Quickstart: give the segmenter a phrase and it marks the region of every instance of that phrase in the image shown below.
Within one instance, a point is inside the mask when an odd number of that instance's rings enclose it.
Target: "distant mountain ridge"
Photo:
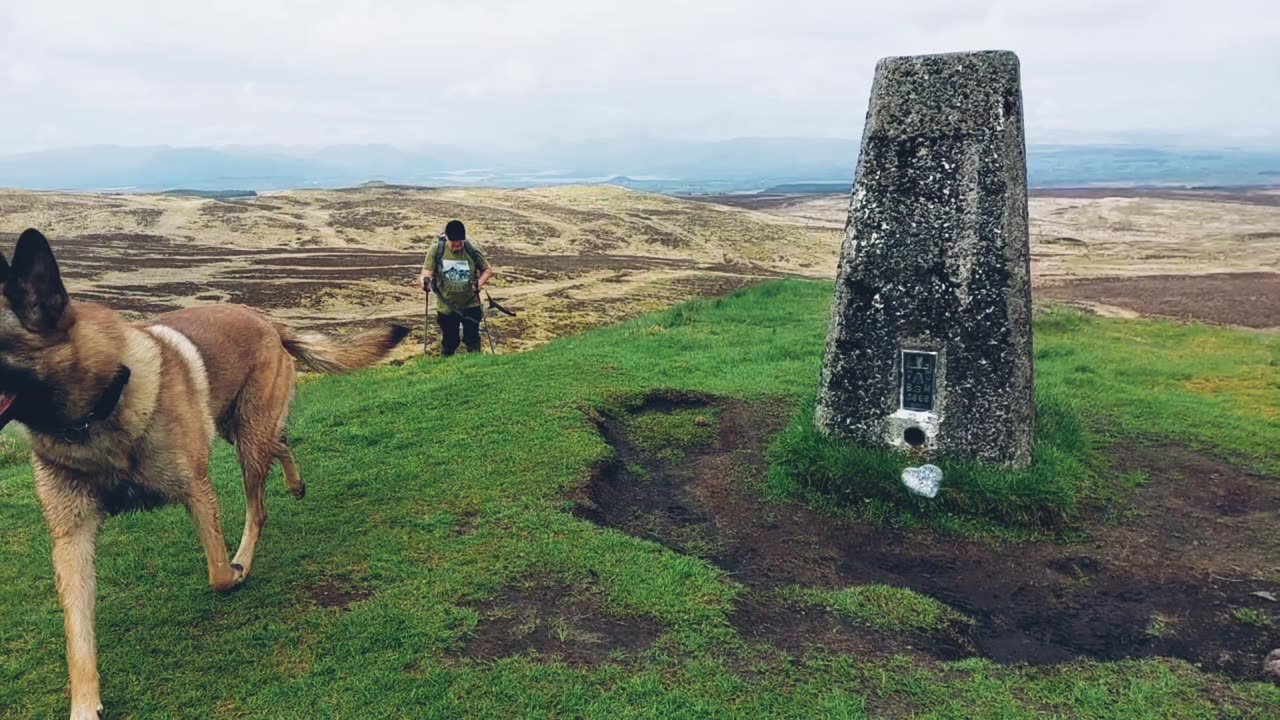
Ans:
[[[744,138],[711,142],[627,138],[551,144],[539,148],[516,150],[435,145],[406,148],[375,144],[314,147],[270,145],[211,147],[128,147],[105,145],[64,148],[0,157],[0,186],[38,190],[159,191],[174,188],[203,191],[349,187],[373,181],[407,185],[512,187],[607,183],[656,192],[713,193],[757,191],[778,187],[814,187],[846,185],[852,180],[859,153],[859,140],[812,138]],[[1032,145],[1028,149],[1029,181],[1033,187],[1100,185],[1273,185],[1280,174],[1280,152],[1254,149],[1189,150],[1127,145]]]

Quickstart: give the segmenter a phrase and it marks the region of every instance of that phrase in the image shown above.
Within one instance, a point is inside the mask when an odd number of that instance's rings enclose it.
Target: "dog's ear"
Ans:
[[[19,237],[11,267],[6,268],[3,291],[4,296],[9,300],[10,306],[24,327],[33,332],[48,332],[58,327],[68,305],[68,296],[50,245],[44,235],[34,229],[28,229]]]

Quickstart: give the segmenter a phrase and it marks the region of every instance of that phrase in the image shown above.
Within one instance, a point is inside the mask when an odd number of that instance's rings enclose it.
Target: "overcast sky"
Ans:
[[[1169,131],[1231,140],[1280,132],[1280,4],[1272,0],[1003,0],[991,2],[816,0],[579,0],[433,2],[428,0],[342,1],[0,0],[0,153],[97,143],[173,145],[383,143],[517,144],[630,135],[710,139],[760,135],[859,137],[875,61],[882,56],[994,48],[1014,50],[1021,58],[1029,140],[1081,139],[1105,131]]]

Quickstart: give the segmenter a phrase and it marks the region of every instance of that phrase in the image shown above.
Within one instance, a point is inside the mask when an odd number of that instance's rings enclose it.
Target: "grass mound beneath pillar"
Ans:
[[[851,509],[864,517],[906,525],[922,524],[939,529],[985,532],[1054,530],[1068,523],[1088,499],[1101,499],[1103,491],[1092,474],[1090,444],[1080,416],[1070,402],[1051,392],[1037,392],[1036,439],[1031,466],[1018,470],[963,459],[943,458],[927,461],[943,469],[942,487],[934,499],[917,495],[902,484],[902,470],[925,462],[897,452],[867,448],[853,442],[824,435],[814,425],[814,400],[810,396],[770,449],[769,488],[779,495],[801,498],[828,509]]]
[[[776,494],[805,499],[809,504],[902,524],[985,532],[1020,532],[1060,528],[1091,506],[1123,511],[1131,490],[1144,479],[1140,475],[1118,473],[1100,459],[1104,451],[1114,455],[1120,446],[1171,443],[1228,460],[1267,477],[1280,473],[1280,454],[1276,453],[1280,424],[1280,338],[1271,333],[1162,321],[1137,321],[1092,317],[1070,309],[1054,308],[1036,313],[1034,347],[1037,417],[1033,465],[1021,472],[953,459],[934,461],[945,473],[940,494],[933,500],[915,496],[901,482],[901,470],[912,463],[899,454],[867,449],[820,435],[813,426],[814,391],[806,391],[796,416],[771,448],[770,486]]]

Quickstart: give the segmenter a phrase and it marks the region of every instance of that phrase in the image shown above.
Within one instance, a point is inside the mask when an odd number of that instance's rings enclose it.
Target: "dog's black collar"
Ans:
[[[127,366],[121,365],[111,383],[103,393],[88,414],[64,429],[52,434],[70,443],[80,443],[87,439],[91,424],[97,421],[104,420],[113,413],[119,402],[124,390],[130,379],[131,371]]]

